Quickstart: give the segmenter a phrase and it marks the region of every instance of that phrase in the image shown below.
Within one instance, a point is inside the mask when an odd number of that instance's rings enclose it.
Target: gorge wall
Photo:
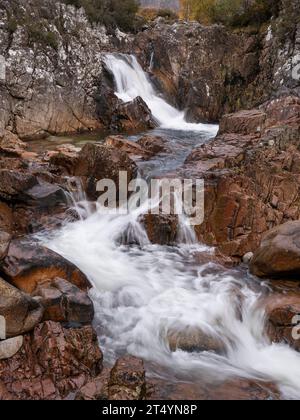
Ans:
[[[102,57],[105,52],[118,51],[128,53],[134,51],[156,85],[167,97],[169,101],[186,110],[190,120],[216,121],[225,113],[259,105],[271,97],[289,93],[299,95],[299,82],[297,69],[300,59],[300,29],[298,24],[289,18],[290,14],[297,16],[299,5],[296,1],[284,0],[280,17],[259,32],[243,31],[230,31],[219,25],[206,27],[196,23],[177,22],[171,25],[161,19],[146,26],[136,35],[124,34],[118,30],[109,33],[102,27],[90,24],[83,10],[48,0],[0,0],[0,95],[0,123],[1,137],[9,130],[21,138],[41,137],[51,133],[62,133],[96,129],[111,126],[111,115],[117,105],[113,92],[112,81],[103,69]],[[289,23],[288,36],[282,37],[277,29],[277,21]]]

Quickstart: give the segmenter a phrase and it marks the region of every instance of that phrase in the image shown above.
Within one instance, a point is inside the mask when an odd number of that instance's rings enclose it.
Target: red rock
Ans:
[[[23,348],[11,359],[0,361],[0,372],[1,380],[7,391],[13,398],[21,400],[54,400],[63,399],[80,388],[86,383],[99,374],[102,368],[102,354],[98,346],[96,334],[91,327],[84,327],[80,329],[63,329],[59,323],[47,322],[36,327],[33,333],[25,336]]]
[[[83,290],[87,290],[91,285],[85,275],[74,265],[56,253],[38,244],[24,241],[13,240],[10,245],[7,255],[2,262],[0,267],[5,276],[8,281],[20,289],[28,293],[32,293],[41,282],[57,279],[57,277],[63,278]]]

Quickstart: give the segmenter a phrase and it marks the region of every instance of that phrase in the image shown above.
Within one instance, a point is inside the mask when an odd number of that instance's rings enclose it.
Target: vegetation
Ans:
[[[194,19],[206,24],[217,23],[221,23],[228,26],[237,27],[252,25],[258,25],[267,21],[274,15],[278,13],[279,0],[181,0],[182,10],[182,16],[186,19]]]
[[[131,31],[135,30],[138,23],[136,16],[139,7],[137,0],[63,0],[65,3],[74,5],[76,7],[83,7],[92,23],[98,23],[103,24],[109,28],[119,27],[122,30],[127,31]]]
[[[153,21],[158,18],[162,17],[168,22],[173,22],[179,19],[179,18],[178,14],[173,11],[174,10],[164,8],[164,9],[145,8],[141,8],[139,11],[138,15],[140,16],[147,21]]]

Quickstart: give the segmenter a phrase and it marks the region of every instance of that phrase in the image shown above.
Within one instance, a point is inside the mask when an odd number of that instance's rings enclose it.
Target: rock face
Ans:
[[[277,227],[268,232],[264,237],[259,248],[255,254],[250,267],[252,273],[260,277],[291,278],[299,279],[300,270],[300,221],[293,221]]]
[[[4,273],[6,278],[14,285],[20,289],[28,293],[32,293],[41,282],[54,280],[58,277],[66,280],[83,290],[87,290],[91,285],[85,275],[74,265],[56,253],[40,245],[24,241],[15,240],[11,242],[6,258],[2,262],[0,266],[0,271]]]
[[[176,176],[205,179],[205,220],[201,226],[195,226],[199,240],[213,246],[218,246],[222,253],[240,260],[246,253],[255,251],[259,245],[263,234],[272,228],[288,221],[298,220],[300,216],[299,173],[299,151],[300,101],[295,97],[285,97],[267,103],[257,110],[251,112],[247,111],[226,115],[221,123],[221,132],[214,140],[195,149],[187,159],[184,167],[177,171]]]
[[[91,327],[84,327],[80,329],[63,329],[61,325],[53,322],[47,322],[36,327],[33,333],[24,336],[23,346],[19,352],[10,359],[0,361],[0,377],[6,392],[13,398],[23,400],[55,400],[63,399],[81,387],[87,382],[98,375],[102,368],[102,354],[98,346],[96,334]],[[0,387],[0,396],[2,392]]]
[[[32,330],[42,319],[44,310],[38,302],[1,279],[0,280],[0,315],[4,317],[6,322],[5,329],[6,333],[6,337],[15,337]]]
[[[300,6],[297,0],[283,0],[281,4],[279,17],[274,17],[271,26],[257,33],[244,31],[234,32],[217,25],[207,27],[194,22],[178,22],[171,25],[159,21],[147,30],[137,34],[134,40],[133,47],[145,69],[150,67],[153,80],[159,90],[167,95],[168,100],[176,104],[182,109],[187,110],[188,117],[192,120],[216,121],[225,113],[233,112],[243,109],[251,109],[271,98],[289,94],[299,95],[299,26]]]
[[[12,238],[13,224],[13,219],[12,210],[5,204],[0,202],[0,261],[6,256],[9,245]]]

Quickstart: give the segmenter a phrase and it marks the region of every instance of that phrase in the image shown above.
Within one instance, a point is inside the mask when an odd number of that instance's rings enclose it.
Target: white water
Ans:
[[[120,354],[128,352],[171,371],[180,379],[196,381],[202,378],[216,378],[220,379],[235,376],[273,381],[279,385],[283,395],[289,398],[300,398],[300,355],[284,344],[270,344],[264,335],[264,312],[257,304],[260,294],[249,288],[243,276],[237,277],[237,273],[220,271],[206,273],[206,268],[212,268],[212,264],[197,265],[193,262],[196,254],[211,251],[203,246],[192,244],[179,245],[175,248],[150,245],[145,231],[138,222],[139,212],[124,216],[106,216],[96,211],[83,220],[67,225],[50,240],[45,240],[46,245],[76,264],[89,278],[94,286],[91,293],[95,306],[100,343],[106,357],[112,361]],[[223,340],[227,350],[226,356],[220,356],[211,352],[197,353],[188,353],[179,350],[173,353],[168,349],[167,332],[184,331],[193,327],[199,328]],[[120,246],[120,238],[129,237],[140,243],[140,247]],[[82,202],[78,208],[85,208],[84,215],[89,207]]]
[[[218,128],[216,125],[188,123],[185,119],[185,114],[172,106],[156,93],[149,80],[136,58],[132,55],[115,54],[110,54],[105,57],[106,65],[113,75],[116,83],[116,94],[122,101],[127,102],[131,101],[139,96],[143,99],[150,109],[154,117],[162,128],[177,130],[196,131],[207,132],[214,136],[217,134]]]
[[[179,245],[175,247],[163,247],[151,245],[144,229],[138,221],[142,209],[126,216],[104,215],[86,202],[84,196],[75,192],[71,196],[77,209],[82,216],[82,220],[67,225],[53,237],[43,239],[46,245],[74,263],[88,276],[94,286],[91,292],[96,311],[96,323],[101,346],[107,359],[112,361],[121,354],[128,352],[142,358],[149,363],[152,373],[176,377],[180,380],[201,381],[208,378],[220,380],[235,376],[276,382],[286,398],[300,399],[300,355],[284,344],[270,344],[264,333],[264,312],[259,303],[260,296],[267,292],[263,286],[250,287],[254,280],[248,281],[244,272],[218,269],[211,264],[196,264],[197,254],[213,252],[206,247],[195,244],[195,236],[182,217],[178,234]],[[118,90],[125,100],[131,99],[145,89],[144,97],[153,100],[152,106],[156,107],[161,101],[163,109],[161,116],[167,123],[169,105],[155,95],[143,72],[133,70],[138,65],[132,57],[132,64],[112,56],[107,56],[118,81]],[[190,328],[198,328],[222,340],[226,348],[226,355],[221,356],[212,352],[192,353],[181,351],[171,352],[167,340],[168,333],[188,330]],[[133,86],[129,89],[130,77],[142,80],[135,91]],[[120,246],[124,239],[140,244],[140,246]],[[186,124],[182,118],[179,124]],[[170,107],[173,113],[179,112]]]

